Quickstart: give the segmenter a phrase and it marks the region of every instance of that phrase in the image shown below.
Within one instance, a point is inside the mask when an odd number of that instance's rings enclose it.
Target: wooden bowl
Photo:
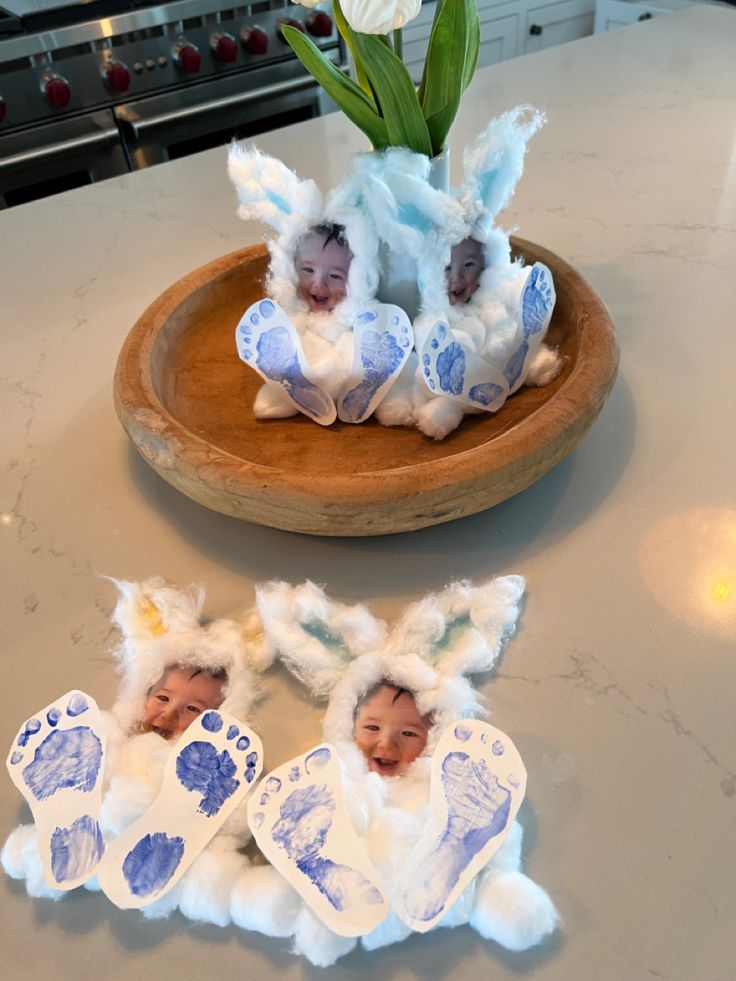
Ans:
[[[594,291],[573,268],[549,251],[525,240],[512,240],[514,251],[530,263],[540,259],[552,270],[558,298],[547,340],[562,349],[566,363],[560,376],[547,387],[518,390],[496,414],[466,416],[457,430],[438,443],[411,428],[385,428],[372,419],[358,426],[338,422],[324,429],[303,416],[267,421],[254,419],[252,404],[261,379],[238,359],[233,332],[244,309],[262,296],[268,256],[264,246],[250,247],[219,258],[175,283],[150,305],[131,331],[121,351],[113,381],[117,414],[139,453],[160,476],[190,498],[214,510],[258,524],[310,534],[336,536],[367,536],[409,531],[482,511],[525,489],[569,454],[594,421],[614,383],[619,355],[610,315]]]

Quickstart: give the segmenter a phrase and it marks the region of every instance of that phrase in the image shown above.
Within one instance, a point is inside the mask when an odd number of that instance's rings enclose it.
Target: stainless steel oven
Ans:
[[[340,43],[326,4],[312,10],[288,4],[288,0],[271,0],[231,7],[226,0],[181,0],[175,3],[140,6],[133,0],[97,0],[53,7],[54,0],[0,0],[8,9],[0,10],[0,207],[8,207],[61,190],[113,176],[322,114],[329,107],[326,98],[280,35],[284,20],[303,29],[336,65],[343,61]]]

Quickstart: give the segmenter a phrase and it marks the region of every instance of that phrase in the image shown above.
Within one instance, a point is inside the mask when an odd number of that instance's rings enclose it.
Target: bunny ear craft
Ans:
[[[313,180],[302,180],[279,160],[262,153],[255,148],[232,143],[228,155],[228,174],[236,189],[240,205],[238,211],[239,216],[246,220],[258,220],[270,225],[280,235],[304,230],[319,220],[322,204],[321,192]]]
[[[284,582],[272,582],[256,590],[256,598],[267,645],[278,652],[287,667],[317,697],[326,697],[341,678],[349,664],[359,656],[381,648],[386,644],[387,632],[385,622],[375,618],[363,605],[349,606],[330,600],[321,588],[308,581],[296,587]]]
[[[430,162],[425,156],[400,148],[391,148],[385,151],[363,154],[356,158],[355,168],[360,180],[360,204],[371,216],[379,235],[391,250],[406,257],[416,264],[416,279],[424,309],[443,309],[446,301],[442,280],[442,272],[449,259],[451,243],[463,237],[464,217],[461,208],[454,199],[429,183]],[[384,279],[383,290],[394,287]]]
[[[496,216],[509,202],[523,171],[527,142],[547,120],[544,113],[528,105],[523,105],[510,110],[493,120],[464,152],[464,178],[458,193],[458,198],[471,229],[470,234],[479,241],[485,242],[491,232]]]
[[[140,723],[147,693],[170,666],[181,665],[214,673],[222,671],[226,674],[221,708],[239,718],[246,719],[258,692],[252,665],[259,669],[267,663],[257,625],[251,616],[243,626],[229,619],[218,619],[204,625],[200,620],[204,597],[201,587],[179,588],[168,584],[158,577],[141,582],[111,579],[118,589],[119,598],[113,614],[113,621],[121,632],[122,640],[115,653],[123,678],[119,695],[112,710],[124,732],[132,732]]]
[[[480,586],[474,586],[468,581],[455,582],[441,593],[425,597],[407,609],[391,636],[393,650],[412,651],[436,667],[444,677],[460,676],[490,670],[495,664],[504,641],[514,632],[526,583],[522,576],[512,575],[494,579]]]

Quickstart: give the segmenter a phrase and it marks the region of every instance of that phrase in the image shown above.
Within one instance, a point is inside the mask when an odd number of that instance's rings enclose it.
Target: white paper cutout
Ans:
[[[105,737],[102,731],[100,712],[94,700],[81,691],[72,690],[50,704],[28,720],[18,733],[6,761],[11,778],[30,806],[36,827],[41,860],[47,883],[55,889],[70,890],[87,881],[94,874],[104,851],[104,844],[98,821],[105,753]]]
[[[434,395],[443,395],[457,402],[493,413],[502,406],[509,392],[508,384],[501,371],[460,343],[447,323],[439,320],[429,332],[419,354],[423,378],[427,386]]]
[[[354,353],[352,366],[338,401],[337,412],[341,421],[352,423],[362,423],[372,414],[396,380],[408,358],[414,344],[414,337],[410,322],[404,310],[392,304],[374,304],[357,315],[353,328]]]
[[[109,899],[120,908],[140,908],[160,898],[174,886],[236,807],[252,790],[262,769],[263,751],[259,737],[235,718],[219,710],[208,710],[198,717],[181,736],[168,762],[159,795],[147,812],[110,844],[99,870],[99,883]]]
[[[445,915],[462,891],[499,848],[515,819],[526,790],[526,770],[517,749],[505,733],[479,720],[461,720],[444,731],[433,756],[430,798],[431,818],[410,856],[397,893],[396,911],[403,922],[419,933],[428,931]]]
[[[333,931],[341,936],[352,937],[368,933],[380,924],[388,914],[389,906],[378,876],[351,824],[344,799],[336,750],[332,745],[325,743],[273,770],[262,782],[248,804],[249,825],[259,847],[269,861],[299,893],[319,918]]]

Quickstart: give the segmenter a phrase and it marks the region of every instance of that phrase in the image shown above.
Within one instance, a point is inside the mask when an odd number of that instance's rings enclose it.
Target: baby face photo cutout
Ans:
[[[369,418],[395,381],[414,346],[410,321],[399,307],[375,301],[378,278],[378,239],[372,221],[359,206],[355,174],[351,173],[324,199],[313,180],[302,181],[280,161],[240,144],[232,144],[227,165],[240,202],[238,214],[246,220],[257,219],[271,226],[277,234],[268,243],[271,258],[266,296],[246,309],[234,333],[239,357],[265,381],[252,406],[257,419],[282,418],[301,413],[320,425],[329,426],[337,419],[355,425]]]
[[[521,827],[515,819],[526,789],[526,771],[511,738],[478,718],[481,702],[466,675],[491,670],[517,621],[524,584],[519,576],[507,576],[476,587],[463,581],[411,605],[392,628],[363,606],[348,606],[329,599],[315,584],[270,583],[256,591],[268,656],[276,655],[316,698],[328,700],[323,726],[324,742],[267,775],[248,805],[249,821],[258,845],[306,904],[294,929],[295,949],[315,964],[328,965],[352,949],[357,939],[370,950],[436,927],[469,923],[484,936],[516,951],[537,944],[554,929],[558,917],[547,894],[521,872]]]
[[[254,674],[248,664],[248,650],[257,650],[244,627],[226,619],[201,624],[203,593],[198,588],[179,589],[154,578],[141,583],[114,581],[120,595],[113,617],[123,639],[116,653],[124,679],[111,713],[101,713],[90,695],[72,690],[31,717],[21,729],[8,757],[10,776],[31,807],[36,827],[18,827],[10,836],[1,854],[4,867],[12,877],[25,879],[29,895],[57,897],[81,884],[102,890],[119,907],[145,907],[146,915],[161,916],[177,906],[187,915],[224,925],[228,921],[233,880],[243,869],[236,848],[248,838],[244,815],[236,813],[259,778],[263,754],[258,736],[241,721],[249,713],[257,692]],[[224,835],[214,852],[208,853],[209,842],[222,831]],[[229,852],[221,841],[232,841]]]

